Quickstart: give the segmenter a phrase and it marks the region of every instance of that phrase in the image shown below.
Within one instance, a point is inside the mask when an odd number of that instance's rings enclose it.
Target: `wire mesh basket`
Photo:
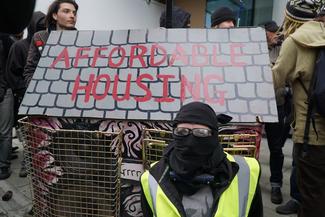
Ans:
[[[219,132],[218,138],[219,142],[223,147],[224,151],[230,154],[235,155],[239,155],[249,157],[253,157],[258,158],[259,154],[259,150],[261,138],[261,134],[262,126],[260,125],[248,126],[244,126],[235,126],[223,127]],[[143,147],[142,151],[144,168],[146,169],[150,168],[150,164],[158,160],[162,157],[164,148],[167,146],[172,139],[172,132],[168,131],[153,129],[143,129]]]
[[[32,183],[33,195],[33,206],[34,216],[39,217],[71,217],[110,216],[119,217],[120,193],[121,144],[121,133],[107,133],[96,131],[53,129],[37,125],[30,122],[27,117],[20,121],[25,142],[25,148],[28,165],[27,166]]]
[[[226,134],[222,135],[219,135],[219,142],[223,147],[225,152],[226,152],[233,155],[239,155],[247,157],[255,157],[256,149],[256,136],[258,135],[250,134]]]
[[[147,169],[151,166],[149,165],[154,162],[159,160],[163,155],[163,151],[164,149],[169,143],[172,139],[172,135],[171,131],[160,130],[154,129],[143,129],[143,138],[142,157],[144,165],[144,168]]]
[[[257,159],[259,158],[260,146],[261,141],[262,137],[262,133],[263,125],[261,124],[241,124],[237,125],[225,125],[219,128],[219,142],[223,147],[225,152],[234,155],[239,155],[247,157],[254,157]]]

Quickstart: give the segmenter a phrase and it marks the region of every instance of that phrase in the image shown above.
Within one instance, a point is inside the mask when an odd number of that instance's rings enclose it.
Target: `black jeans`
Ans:
[[[301,150],[300,151],[300,146],[296,146],[295,143],[293,147],[293,152],[292,157],[293,157],[291,174],[290,177],[290,195],[291,197],[299,202],[301,202],[301,197],[298,186],[297,181],[298,177],[297,176],[297,165],[299,161],[299,157]]]
[[[13,91],[14,101],[14,126],[17,130],[18,128],[18,120],[24,116],[19,116],[18,114],[20,105],[23,99],[25,91],[24,89],[19,89],[21,90],[15,90]]]
[[[290,124],[286,121],[285,120],[285,115],[284,106],[279,106],[277,107],[278,111],[279,122],[277,123],[266,123],[265,126],[265,130],[267,138],[268,145],[270,152],[270,170],[271,172],[270,181],[272,185],[277,185],[280,187],[282,186],[282,182],[283,176],[282,169],[283,165],[284,157],[282,149],[289,134],[290,128]]]
[[[302,144],[295,144],[295,147],[297,147],[298,157],[297,168],[298,186],[301,193],[301,204],[300,209],[298,213],[298,217],[325,217],[325,153],[325,145],[308,145],[307,151],[305,155],[302,155]]]
[[[10,167],[10,160],[12,144],[12,130],[14,118],[13,115],[13,108],[14,104],[13,95],[11,89],[7,89],[4,99],[0,104],[0,167]]]

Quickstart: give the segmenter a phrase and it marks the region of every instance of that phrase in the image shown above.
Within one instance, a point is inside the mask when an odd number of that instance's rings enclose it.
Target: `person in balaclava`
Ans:
[[[260,188],[258,184],[260,173],[260,166],[256,159],[237,156],[232,156],[223,152],[223,148],[218,141],[218,123],[224,124],[230,121],[231,117],[222,114],[218,116],[209,105],[199,102],[193,102],[182,106],[173,123],[173,140],[166,149],[163,158],[152,166],[149,170],[144,172],[141,179],[142,196],[141,194],[142,210],[145,217],[150,216],[162,217],[187,216],[195,217],[210,216],[241,216],[258,217],[263,216],[263,208]]]
[[[190,22],[191,14],[188,12],[176,6],[175,5],[172,9],[172,27],[170,28],[190,28]],[[165,27],[166,29],[166,11],[163,11],[160,17],[160,27]]]

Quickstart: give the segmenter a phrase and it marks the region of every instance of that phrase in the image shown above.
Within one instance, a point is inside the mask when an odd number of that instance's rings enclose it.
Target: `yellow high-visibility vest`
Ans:
[[[235,162],[239,165],[239,170],[229,186],[222,194],[219,200],[217,212],[215,213],[215,217],[247,217],[249,213],[250,207],[256,190],[260,169],[259,165],[256,159],[252,158],[237,156],[232,156],[228,154],[227,155],[228,160]],[[150,173],[149,171],[145,171],[141,177],[141,183],[147,201],[155,217],[179,217],[180,215],[177,209],[165,194],[155,179]]]

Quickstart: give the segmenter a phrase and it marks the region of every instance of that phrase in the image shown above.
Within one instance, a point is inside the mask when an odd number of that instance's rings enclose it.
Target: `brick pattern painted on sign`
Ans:
[[[225,113],[233,117],[233,122],[255,122],[257,115],[262,121],[271,122],[277,121],[277,113],[264,29],[258,28],[239,28],[237,29],[168,29],[100,31],[72,31],[52,32],[50,36],[32,80],[28,88],[20,108],[20,114],[29,115],[42,115],[62,117],[80,117],[114,119],[157,120],[172,120],[182,105],[192,101],[197,100],[210,104],[217,113]],[[161,46],[166,50],[168,57],[157,66],[151,66],[150,61],[150,48],[155,44]],[[189,63],[187,64],[177,58],[171,66],[171,55],[176,52],[178,45]],[[66,47],[68,55],[51,67],[53,63]],[[162,60],[164,56],[163,52],[158,49],[153,53],[157,61]],[[141,54],[142,50],[133,46],[143,46],[148,50],[142,55],[145,67],[141,59],[133,56]],[[96,62],[94,63],[97,48],[102,48]],[[109,58],[113,64],[118,64],[118,67],[108,67]],[[147,96],[150,89],[150,100],[140,100]],[[164,75],[173,75],[164,83]],[[181,98],[181,90],[185,87],[185,97]],[[196,58],[192,57],[193,52],[199,52]],[[196,86],[199,79],[201,81],[200,88]],[[84,55],[88,57],[82,57],[78,59],[76,55]],[[186,86],[181,80],[186,77]],[[77,78],[80,84],[76,89]],[[157,102],[163,98],[168,101]],[[62,60],[68,60],[69,66]],[[78,54],[80,48],[85,49]],[[127,90],[131,93],[126,97]],[[117,52],[110,52],[115,48]],[[72,96],[75,90],[74,100]]]

